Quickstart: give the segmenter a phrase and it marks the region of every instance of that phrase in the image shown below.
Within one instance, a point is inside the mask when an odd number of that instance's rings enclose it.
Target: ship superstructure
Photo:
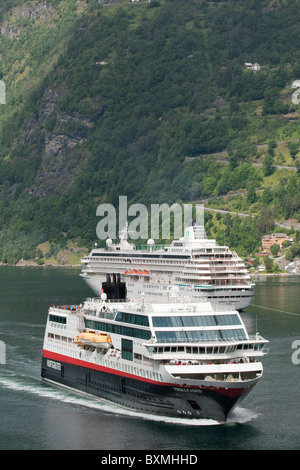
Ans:
[[[167,246],[155,245],[153,240],[149,240],[146,247],[137,248],[132,244],[128,242],[126,228],[120,233],[120,243],[114,244],[108,239],[106,249],[94,248],[82,261],[83,265],[81,276],[97,296],[101,295],[101,286],[107,274],[119,273],[122,281],[126,282],[129,298],[139,298],[143,293],[151,297],[155,300],[168,300],[170,287],[177,286],[185,291],[187,287],[192,296],[225,303],[232,303],[236,309],[240,310],[250,305],[254,294],[254,285],[251,281],[250,275],[240,257],[226,246],[219,246],[215,239],[207,239],[204,228],[200,226],[192,226],[185,229],[184,236]]]
[[[267,341],[258,334],[249,337],[239,312],[232,307],[192,298],[188,291],[171,290],[168,302],[156,301],[145,295],[135,301],[126,299],[126,285],[118,278],[104,282],[102,297],[88,299],[80,306],[50,306],[43,345],[42,376],[44,380],[106,400],[139,412],[174,417],[214,419],[218,422],[225,422],[229,413],[248,393],[263,375],[262,357],[266,352],[265,345]]]

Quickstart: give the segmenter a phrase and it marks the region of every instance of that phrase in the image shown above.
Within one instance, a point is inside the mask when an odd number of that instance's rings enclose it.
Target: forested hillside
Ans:
[[[129,203],[138,202],[142,204],[210,201],[211,206],[252,213],[256,218],[230,220],[222,216],[207,215],[207,228],[210,234],[227,243],[244,255],[258,249],[262,235],[273,228],[274,219],[300,221],[299,128],[299,104],[292,101],[292,82],[300,77],[300,6],[297,0],[250,1],[157,1],[145,2],[82,0],[7,0],[0,5],[0,79],[6,84],[6,103],[0,105],[0,262],[16,263],[20,258],[42,260],[46,252],[41,248],[47,246],[48,258],[71,243],[88,247],[96,240],[97,205],[106,202],[118,205],[119,195],[127,195]],[[246,70],[244,62],[259,63],[260,70]]]

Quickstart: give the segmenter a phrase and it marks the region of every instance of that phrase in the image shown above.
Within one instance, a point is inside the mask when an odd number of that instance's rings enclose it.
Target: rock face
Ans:
[[[296,259],[288,263],[285,267],[286,272],[290,274],[300,274],[300,259]]]
[[[17,6],[12,9],[12,17],[17,18],[22,17],[28,20],[34,19],[47,20],[50,15],[55,12],[54,8],[46,2],[38,2],[29,8],[26,6]],[[18,40],[21,35],[21,29],[17,28],[15,24],[8,24],[1,27],[0,31],[2,35],[7,37],[12,40]]]
[[[13,14],[19,16],[29,19],[38,17],[41,18],[46,18],[49,13],[49,12],[54,11],[54,8],[46,2],[39,2],[32,6],[33,7],[28,8],[28,6],[18,6],[13,9]]]
[[[61,101],[70,91],[68,80],[59,86],[53,77],[60,52],[68,49],[69,29],[74,34],[71,24],[77,24],[73,17],[80,17],[88,2],[67,2],[70,6],[61,6],[62,2],[32,0],[25,2],[8,2],[20,5],[9,8],[0,26],[0,40],[4,35],[6,43],[10,40],[13,49],[17,40],[20,40],[20,53],[13,57],[11,77],[4,76],[3,81],[7,82],[11,89],[20,87],[20,94],[25,94],[30,89],[34,90],[32,100],[33,104],[31,112],[24,114],[24,122],[22,122],[22,134],[15,138],[6,157],[11,166],[26,168],[26,191],[39,198],[44,198],[48,195],[59,195],[67,191],[78,174],[85,172],[88,150],[81,148],[93,131],[97,121],[103,113],[101,98],[95,97],[92,104],[87,105],[82,114],[66,110]],[[21,188],[20,182],[23,178],[20,171],[16,178],[11,178],[10,194],[15,195],[17,190]],[[44,63],[46,82],[43,81],[43,72],[31,76],[34,70],[41,70],[35,63]],[[66,32],[59,34],[58,26],[59,22],[66,27]],[[15,98],[20,108],[27,100]],[[64,21],[64,15],[69,16],[72,10],[72,20]],[[43,56],[49,38],[49,53]],[[53,39],[56,31],[58,37],[57,41]],[[48,83],[48,88],[44,89],[44,83]],[[41,44],[34,37],[41,38]],[[43,95],[40,99],[40,93],[43,88]],[[28,40],[28,49],[24,46]],[[27,171],[30,176],[27,181]],[[30,103],[26,104],[30,110]],[[30,42],[29,37],[34,38]],[[2,49],[0,58],[2,61]]]
[[[58,195],[62,193],[74,179],[74,172],[83,170],[84,161],[78,156],[75,159],[71,152],[79,148],[84,142],[92,130],[96,121],[101,115],[103,111],[101,105],[93,117],[88,116],[80,117],[65,113],[59,109],[57,103],[64,96],[64,91],[50,88],[45,91],[39,111],[36,117],[27,122],[26,128],[23,134],[22,144],[27,146],[34,141],[38,133],[43,141],[43,146],[40,165],[36,175],[35,181],[30,189],[30,193],[40,198],[46,197],[49,193]]]

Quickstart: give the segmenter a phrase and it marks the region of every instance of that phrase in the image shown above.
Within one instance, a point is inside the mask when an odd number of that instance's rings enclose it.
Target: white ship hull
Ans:
[[[229,413],[252,389],[262,376],[263,366],[260,359],[265,354],[264,347],[266,341],[258,333],[254,336],[249,336],[238,312],[230,307],[213,306],[210,302],[189,302],[177,293],[178,297],[168,302],[131,302],[124,299],[108,300],[98,299],[87,299],[83,305],[74,308],[51,306],[46,327],[43,351],[41,374],[46,381],[103,399],[142,413],[193,419],[212,419],[221,423],[225,422]],[[81,339],[89,335],[107,336],[110,347],[104,350],[101,344],[82,344]]]
[[[210,288],[198,286],[178,286],[178,290],[183,289],[186,297],[190,296],[197,299],[206,299],[209,301],[233,305],[235,309],[242,310],[249,306],[252,302],[254,294],[254,289],[252,286],[248,287],[247,286],[242,290],[233,286],[232,288]],[[129,299],[139,298],[143,294],[146,296],[151,296],[152,301],[166,301],[170,300],[170,296],[171,288],[170,284],[153,283],[149,286],[143,282],[136,281],[134,282],[127,282],[127,295]],[[89,276],[85,274],[80,274],[81,277],[96,295],[101,295],[101,286],[105,279],[97,276]],[[171,287],[176,287],[176,284]]]
[[[150,296],[153,300],[168,301],[170,293],[169,289],[175,287],[179,289],[188,289],[194,298],[205,298],[209,301],[231,304],[240,311],[251,304],[254,293],[254,285],[246,268],[240,257],[226,246],[219,246],[215,240],[207,239],[203,227],[187,227],[184,237],[173,241],[169,246],[155,246],[153,240],[149,240],[147,246],[138,248],[128,243],[124,233],[119,244],[112,244],[111,240],[107,240],[107,249],[95,247],[82,261],[83,265],[81,275],[83,279],[97,296],[101,295],[101,287],[107,274],[120,276],[121,280],[127,284],[127,297],[137,299],[143,294]]]

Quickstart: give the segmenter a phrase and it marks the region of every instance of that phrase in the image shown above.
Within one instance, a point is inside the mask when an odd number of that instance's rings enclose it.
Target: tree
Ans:
[[[274,150],[277,146],[277,145],[276,141],[270,141],[268,145],[268,153],[273,157],[275,156],[275,152]]]
[[[274,228],[275,224],[274,223],[274,216],[272,212],[268,207],[264,207],[261,211],[260,215],[257,221],[257,225],[258,235],[259,237],[267,233]]]
[[[269,176],[274,173],[275,168],[273,165],[273,158],[271,154],[269,153],[268,152],[263,161],[263,170],[264,176]]]
[[[248,190],[247,193],[247,202],[250,204],[252,204],[256,202],[257,201],[257,197],[255,189],[252,185]]]
[[[294,160],[299,150],[299,143],[293,142],[288,142],[288,146],[290,153],[291,156],[293,160]]]
[[[271,244],[270,250],[272,255],[275,256],[279,253],[280,249],[280,246],[277,244],[273,244],[272,246]]]
[[[299,257],[300,255],[300,243],[298,242],[299,243],[294,243],[288,250],[286,254],[286,258],[288,261],[292,261],[295,257]]]
[[[273,198],[272,190],[270,188],[266,188],[263,192],[262,195],[262,202],[265,206],[266,205],[270,204]]]
[[[273,261],[270,257],[266,256],[265,256],[263,260],[264,260],[264,264],[267,271],[268,272],[272,272],[273,268]]]

